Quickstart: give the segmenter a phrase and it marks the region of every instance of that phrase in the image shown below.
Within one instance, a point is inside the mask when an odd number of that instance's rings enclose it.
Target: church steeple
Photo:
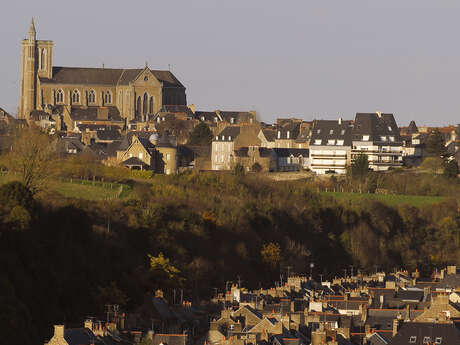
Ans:
[[[31,22],[29,28],[28,39],[31,41],[35,41],[36,39],[36,31],[34,23],[34,20],[32,16]]]

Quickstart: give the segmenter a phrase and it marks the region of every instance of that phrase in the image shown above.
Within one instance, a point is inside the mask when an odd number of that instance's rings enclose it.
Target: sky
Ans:
[[[74,1],[58,0],[16,0],[3,3],[0,25],[1,58],[0,69],[0,106],[15,115],[19,96],[20,70],[20,42],[27,34],[31,17],[35,19],[38,39],[53,40],[55,45],[53,65],[58,66],[140,68],[147,62],[151,69],[170,69],[186,87],[188,103],[195,104],[197,110],[256,110],[263,122],[271,122],[280,117],[298,117],[306,119],[353,119],[356,112],[394,112],[398,124],[404,126],[414,119],[418,125],[437,126],[460,123],[460,1],[456,0],[247,0],[133,0],[129,1],[85,0]]]

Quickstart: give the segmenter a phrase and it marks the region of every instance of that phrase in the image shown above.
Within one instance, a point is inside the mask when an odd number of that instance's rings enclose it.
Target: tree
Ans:
[[[367,176],[369,172],[369,164],[367,155],[363,154],[359,154],[352,160],[351,169],[351,175],[353,179],[357,179],[361,181],[363,181]]]
[[[271,242],[269,243],[264,245],[261,251],[262,261],[267,264],[272,268],[274,269],[280,263],[281,259],[281,254],[280,245],[277,243]]]
[[[444,170],[444,175],[449,178],[456,178],[458,174],[459,169],[458,164],[455,160],[452,160],[447,163],[446,164]]]
[[[171,263],[169,258],[165,257],[161,251],[158,256],[148,255],[150,262],[150,270],[161,283],[162,281],[162,287],[166,281],[172,284],[170,285],[177,285],[181,283],[183,279],[180,276],[181,271],[177,268]]]
[[[444,158],[447,154],[447,150],[445,146],[444,140],[440,132],[436,128],[428,137],[426,143],[426,151],[429,156],[438,157],[442,157]]]
[[[430,156],[432,157],[427,157],[425,158],[420,166],[421,169],[426,170],[431,173],[434,174],[438,174],[442,173],[445,164],[443,159],[437,156]]]
[[[21,176],[21,180],[25,187],[29,189],[34,194],[38,192],[42,187],[45,181],[50,175],[54,167],[52,161],[54,156],[50,146],[50,139],[48,135],[41,133],[39,129],[31,126],[18,132],[14,141],[12,151],[7,155],[6,164],[9,170],[17,173]]]
[[[244,176],[245,172],[244,166],[239,163],[237,163],[234,168],[233,172],[235,176],[240,176],[238,177]]]
[[[204,146],[210,145],[212,141],[214,136],[209,127],[206,123],[202,122],[200,122],[193,130],[190,134],[189,137],[188,142],[187,142],[189,145]]]

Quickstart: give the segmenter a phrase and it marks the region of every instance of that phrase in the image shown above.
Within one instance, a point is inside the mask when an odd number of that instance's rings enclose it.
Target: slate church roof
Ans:
[[[44,78],[40,78],[41,83],[67,84],[78,85],[106,85],[110,86],[121,85],[127,85],[135,80],[137,77],[144,69],[123,69],[103,68],[69,67],[53,67],[53,75],[52,79]],[[177,87],[181,88],[185,87],[181,83],[170,71],[158,70],[150,70],[153,75],[166,87]]]

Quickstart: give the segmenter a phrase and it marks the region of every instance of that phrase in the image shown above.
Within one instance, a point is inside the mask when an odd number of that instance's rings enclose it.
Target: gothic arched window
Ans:
[[[147,93],[144,93],[143,100],[143,115],[147,115],[148,97]]]
[[[78,90],[74,90],[72,94],[72,103],[79,103],[80,101],[80,92]]]
[[[141,108],[141,97],[139,96],[137,97],[136,108],[136,114],[139,115]]]
[[[154,100],[153,95],[151,98],[150,96],[149,105],[149,113],[152,114],[153,114]]]
[[[56,94],[56,102],[59,103],[63,103],[64,101],[64,93],[62,89],[59,89]]]
[[[105,94],[105,103],[107,104],[111,104],[112,102],[112,95],[110,91],[107,91]]]
[[[96,94],[94,90],[90,90],[88,94],[88,103],[95,103],[96,101]]]

